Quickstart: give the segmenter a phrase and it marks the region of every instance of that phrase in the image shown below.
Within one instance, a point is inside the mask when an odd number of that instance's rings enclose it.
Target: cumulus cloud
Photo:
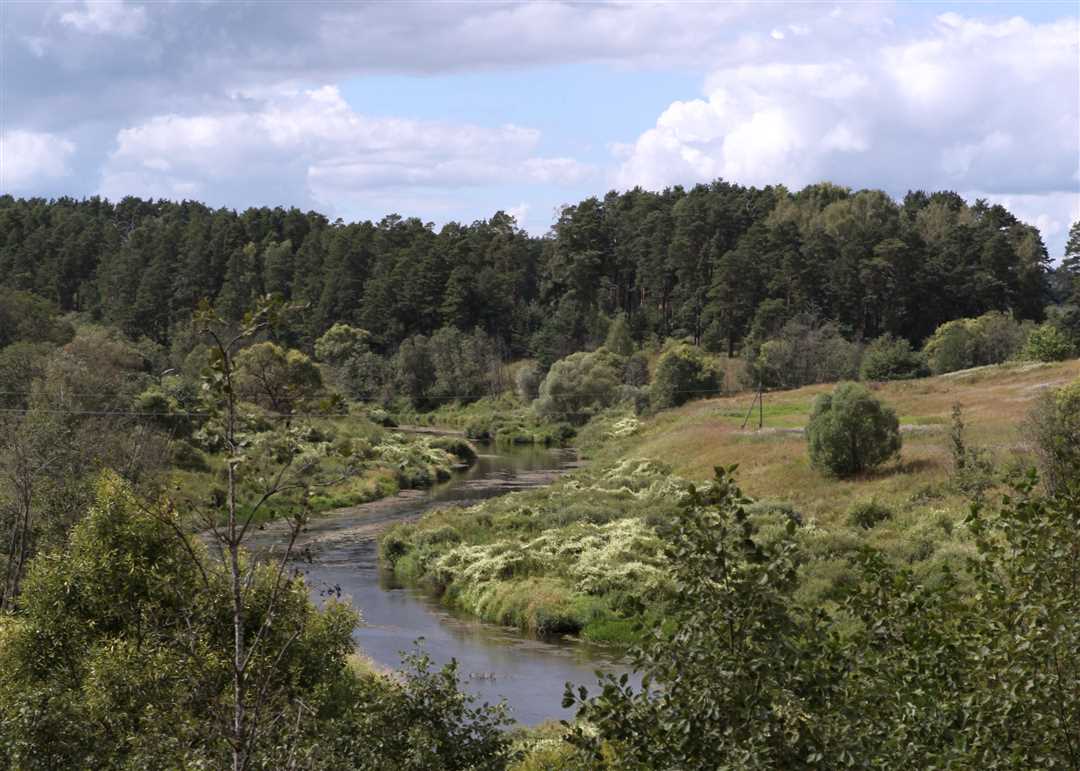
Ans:
[[[591,171],[573,159],[536,157],[535,150],[540,137],[537,130],[510,125],[495,128],[391,118],[373,118],[356,113],[332,85],[318,89],[271,95],[253,105],[240,101],[231,111],[197,116],[160,115],[118,132],[116,147],[106,163],[101,192],[109,197],[132,194],[229,200],[248,191],[275,202],[330,203],[340,198],[408,188],[452,189],[511,181],[541,181],[559,184],[579,181]]]
[[[1019,18],[992,24],[947,13],[938,18],[931,33],[905,42],[864,46],[807,61],[778,61],[720,68],[706,80],[706,98],[673,102],[622,158],[616,177],[619,186],[659,187],[721,177],[748,184],[785,183],[795,188],[822,179],[858,186],[886,187],[898,194],[911,187],[973,190],[1021,201],[1034,213],[1039,197],[1077,200],[1080,155],[1080,27],[1076,19],[1036,25]],[[1052,227],[1059,221],[1047,211],[1031,215]]]
[[[1078,104],[1078,26],[1075,20],[1035,26],[1018,18],[992,26],[948,14],[940,18],[932,37],[900,45],[877,48],[856,59],[837,59],[812,63],[772,63],[720,69],[707,79],[708,98],[674,102],[658,119],[655,127],[642,134],[620,168],[619,182],[652,186],[722,176],[757,185],[780,180],[798,186],[826,177],[861,184],[895,183],[1016,192],[1075,189],[1080,119]]]
[[[75,149],[74,143],[67,139],[46,133],[37,133],[17,130],[0,134],[0,192],[15,192],[30,189],[47,181],[65,176],[69,173],[68,162]]]

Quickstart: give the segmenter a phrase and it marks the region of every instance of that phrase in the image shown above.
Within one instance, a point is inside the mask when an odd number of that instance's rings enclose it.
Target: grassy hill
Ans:
[[[430,587],[448,603],[492,621],[544,631],[578,633],[598,641],[629,642],[663,612],[669,586],[661,533],[689,483],[710,479],[714,466],[740,465],[737,477],[744,491],[755,500],[748,511],[762,538],[778,536],[793,517],[802,554],[797,602],[827,606],[839,600],[853,577],[851,558],[865,546],[875,547],[896,563],[908,565],[924,580],[934,581],[943,566],[961,567],[974,548],[965,523],[971,491],[954,478],[950,430],[954,403],[961,406],[967,446],[981,448],[993,469],[979,477],[989,500],[1011,470],[1022,470],[1035,462],[1020,425],[1041,391],[1080,378],[1080,360],[1056,364],[1015,364],[980,368],[932,378],[874,385],[877,396],[895,408],[901,420],[905,446],[898,461],[846,481],[828,477],[809,467],[804,430],[814,397],[832,388],[831,384],[766,394],[762,429],[756,431],[757,413],[746,430],[740,428],[754,396],[746,393],[698,401],[642,419],[615,411],[594,420],[579,437],[592,461],[584,470],[549,487],[493,500],[471,508],[432,512],[417,523],[399,527],[384,536],[382,556],[402,579]]]
[[[948,439],[954,403],[961,406],[967,442],[992,451],[999,465],[1031,463],[1032,459],[1020,427],[1040,391],[1064,385],[1080,376],[1080,359],[1059,363],[1024,363],[989,366],[922,379],[871,385],[876,396],[895,408],[900,419],[904,445],[899,461],[851,480],[830,479],[810,468],[803,433],[814,397],[833,388],[832,384],[764,394],[764,428],[759,432],[756,406],[745,430],[740,428],[755,397],[750,393],[696,401],[645,420],[634,435],[606,444],[594,454],[601,461],[616,457],[662,459],[678,475],[695,481],[711,478],[713,466],[739,463],[739,483],[751,497],[787,500],[804,512],[828,522],[853,503],[870,497],[898,504],[924,488],[941,488],[953,468]],[[941,490],[944,504],[964,505],[963,497]]]

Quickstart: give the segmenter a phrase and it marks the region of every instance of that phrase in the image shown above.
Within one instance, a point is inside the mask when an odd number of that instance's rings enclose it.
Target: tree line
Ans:
[[[534,357],[545,367],[573,352],[601,344],[611,319],[625,314],[633,339],[683,337],[714,351],[735,354],[763,314],[772,323],[809,314],[835,323],[846,338],[871,340],[885,333],[918,345],[945,321],[997,311],[1040,322],[1045,308],[1070,282],[1055,279],[1040,233],[999,205],[966,202],[954,192],[909,192],[899,204],[883,192],[817,184],[793,193],[781,186],[756,188],[720,182],[654,192],[638,188],[565,206],[545,237],[531,237],[505,212],[469,224],[449,223],[439,229],[418,219],[390,215],[377,222],[332,222],[322,214],[282,208],[214,209],[193,201],[0,198],[0,285],[45,297],[62,311],[75,311],[166,346],[187,336],[192,314],[201,299],[208,298],[225,317],[238,320],[257,298],[270,293],[308,308],[302,319],[283,331],[284,343],[311,352],[316,340],[339,321],[368,331],[374,352],[392,354],[405,339],[450,327],[491,337],[505,358]]]

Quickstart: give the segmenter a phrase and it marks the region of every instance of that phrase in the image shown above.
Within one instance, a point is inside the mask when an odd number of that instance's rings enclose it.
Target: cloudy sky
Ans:
[[[1077,2],[962,3],[498,2],[66,2],[0,1],[0,190],[17,195],[129,195],[199,199],[218,206],[297,205],[347,219],[376,218],[393,211],[434,221],[473,220],[505,208],[533,233],[545,232],[558,205],[612,189],[692,184],[720,177],[744,184],[782,183],[794,188],[819,180],[884,189],[898,197],[909,189],[948,189],[1002,203],[1041,230],[1053,256],[1060,255],[1069,224],[1080,217],[1080,14]]]

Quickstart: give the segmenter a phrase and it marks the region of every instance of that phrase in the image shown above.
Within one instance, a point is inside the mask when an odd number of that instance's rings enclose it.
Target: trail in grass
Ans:
[[[305,575],[313,594],[320,601],[329,596],[347,597],[362,613],[365,620],[354,636],[360,649],[379,666],[389,669],[400,667],[400,651],[411,649],[416,638],[424,638],[424,648],[439,665],[457,659],[464,687],[490,703],[505,697],[517,721],[528,725],[569,716],[560,704],[566,681],[595,688],[595,670],[625,671],[610,649],[562,639],[540,640],[518,631],[455,614],[419,590],[399,586],[377,566],[376,536],[392,524],[417,518],[431,508],[469,504],[500,495],[547,484],[576,465],[576,455],[571,451],[526,447],[485,449],[474,466],[429,491],[407,491],[388,499],[324,514],[313,520],[298,540],[296,565]],[[282,530],[273,525],[258,533],[251,545],[258,550],[272,549],[282,538]]]

